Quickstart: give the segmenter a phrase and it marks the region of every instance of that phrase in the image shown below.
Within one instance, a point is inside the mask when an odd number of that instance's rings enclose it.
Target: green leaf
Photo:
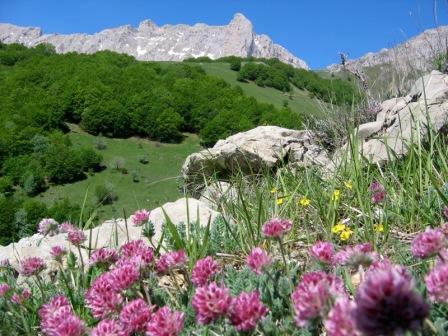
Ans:
[[[186,247],[185,243],[182,239],[176,227],[169,217],[164,209],[162,208],[165,217],[165,221],[166,227],[167,227],[174,242],[175,248],[178,250],[182,249],[186,249]]]

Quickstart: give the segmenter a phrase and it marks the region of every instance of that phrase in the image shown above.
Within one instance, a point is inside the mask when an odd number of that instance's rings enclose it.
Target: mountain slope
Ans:
[[[360,58],[346,61],[346,67],[352,70],[362,70],[366,73],[370,80],[370,84],[380,87],[385,87],[388,92],[395,95],[409,88],[409,85],[419,76],[425,72],[434,69],[434,60],[441,53],[446,51],[448,35],[448,26],[442,26],[435,29],[430,29],[392,48],[388,49],[384,48],[378,52],[370,52]],[[326,68],[332,72],[340,72],[344,68],[339,64],[333,64]]]
[[[319,101],[310,97],[308,92],[294,88],[293,92],[289,93],[285,93],[270,87],[261,87],[252,82],[241,82],[237,80],[237,72],[231,70],[228,63],[220,63],[214,62],[212,63],[200,63],[201,67],[209,74],[223,79],[230,84],[234,86],[236,85],[240,86],[246,95],[252,96],[261,102],[272,104],[278,108],[281,108],[286,105],[293,111],[305,116],[319,116],[322,112]]]
[[[109,50],[127,54],[135,57],[139,60],[168,61],[178,61],[192,57],[208,56],[213,59],[226,56],[276,58],[295,67],[308,69],[307,63],[296,57],[283,47],[274,43],[267,35],[257,35],[254,31],[252,23],[241,14],[236,14],[230,23],[224,26],[209,26],[201,23],[190,26],[182,24],[158,26],[150,20],[142,21],[137,28],[128,25],[104,30],[93,35],[83,34],[44,34],[40,28],[24,27],[15,26],[10,24],[0,24],[0,41],[4,43],[20,43],[30,47],[43,43],[49,43],[53,45],[58,53],[76,52],[85,53],[92,53],[102,50]]]

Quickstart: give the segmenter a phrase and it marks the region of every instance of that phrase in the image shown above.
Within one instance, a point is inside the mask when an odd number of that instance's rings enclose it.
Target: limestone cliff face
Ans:
[[[58,53],[76,52],[85,53],[92,53],[103,50],[108,50],[131,55],[140,60],[169,61],[180,61],[186,58],[207,56],[213,59],[232,55],[244,57],[252,56],[256,57],[277,58],[296,67],[308,69],[307,63],[296,57],[283,47],[276,44],[266,35],[257,35],[251,22],[241,14],[236,14],[230,23],[224,26],[210,26],[200,23],[190,26],[182,24],[158,26],[150,20],[142,21],[137,28],[128,25],[104,30],[93,35],[83,34],[44,34],[40,28],[22,27],[9,24],[0,24],[0,40],[4,43],[20,43],[30,47],[43,43],[49,43],[53,45]]]

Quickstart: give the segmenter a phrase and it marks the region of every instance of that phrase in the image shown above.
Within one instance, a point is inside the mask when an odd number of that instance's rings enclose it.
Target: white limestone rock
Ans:
[[[57,53],[78,52],[88,54],[103,50],[109,50],[134,56],[137,60],[154,61],[180,61],[188,58],[206,56],[212,59],[228,56],[277,58],[296,67],[308,69],[307,64],[284,48],[276,44],[266,35],[257,35],[254,31],[252,23],[241,14],[236,14],[229,24],[224,26],[210,26],[203,24],[197,24],[190,26],[182,24],[158,26],[151,20],[143,20],[137,28],[128,25],[104,30],[93,35],[83,34],[43,34],[40,28],[28,27],[21,27],[9,24],[0,24],[0,41],[4,43],[20,43],[30,47],[43,43],[48,43],[54,46]]]
[[[161,237],[163,225],[165,221],[165,211],[170,220],[175,224],[191,222],[198,222],[205,227],[209,221],[213,223],[220,214],[212,209],[204,202],[191,198],[182,198],[174,202],[167,203],[162,206],[151,211],[150,218],[154,225],[155,234],[153,238],[154,244],[157,244]],[[20,261],[24,258],[34,256],[41,257],[51,266],[51,258],[50,251],[53,246],[59,245],[71,250],[78,256],[78,250],[69,244],[66,238],[66,234],[62,234],[44,237],[40,234],[36,234],[30,237],[23,238],[16,243],[5,246],[0,246],[0,260],[8,259],[13,267],[17,269]],[[131,220],[117,219],[107,221],[99,226],[92,229],[90,235],[90,229],[84,232],[88,239],[84,244],[86,246],[91,246],[95,248],[106,247],[118,247],[128,241],[140,239],[146,240],[142,235],[142,227],[137,227],[133,226]],[[86,251],[82,249],[84,260],[87,258]]]
[[[448,122],[448,75],[433,70],[431,73],[416,81],[410,92],[407,96],[388,100],[381,104],[381,109],[377,116],[376,121],[360,125],[357,130],[359,151],[370,163],[382,163],[402,157],[408,153],[409,144],[427,140],[428,128],[438,133]],[[349,148],[348,143],[335,153],[334,160],[339,162]]]
[[[204,177],[216,176],[221,179],[240,171],[248,175],[260,173],[264,170],[273,170],[282,165],[288,165],[292,168],[316,166],[328,168],[333,166],[325,149],[318,144],[317,136],[313,132],[305,130],[294,130],[273,126],[260,126],[246,132],[238,133],[216,143],[214,147],[191,155],[186,160],[182,168],[183,180],[188,191],[197,196],[204,187]]]

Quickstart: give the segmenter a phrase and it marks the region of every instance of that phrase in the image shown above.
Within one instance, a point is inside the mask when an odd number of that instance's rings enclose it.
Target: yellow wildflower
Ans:
[[[345,187],[350,190],[354,189],[353,188],[353,185],[351,181],[350,180],[345,182],[344,183]]]
[[[336,234],[345,230],[346,229],[346,225],[341,222],[338,223],[332,227],[332,232]]]
[[[375,224],[374,227],[375,232],[380,233],[384,232],[384,226],[381,222],[380,224]]]
[[[339,200],[341,195],[341,191],[339,189],[335,189],[333,193],[332,198],[333,201],[337,201]]]
[[[311,202],[311,200],[309,199],[305,196],[301,198],[298,203],[302,206],[305,207],[309,206]]]
[[[285,202],[283,201],[287,201],[289,198],[289,196],[280,196],[282,197],[278,197],[276,201],[277,205],[281,205]]]
[[[353,232],[350,228],[346,228],[346,229],[342,231],[340,235],[340,239],[343,241],[347,241],[349,238],[350,240],[350,238],[353,233]]]
[[[278,191],[278,189],[274,187],[273,190],[272,188],[270,192],[273,194],[277,193]]]

